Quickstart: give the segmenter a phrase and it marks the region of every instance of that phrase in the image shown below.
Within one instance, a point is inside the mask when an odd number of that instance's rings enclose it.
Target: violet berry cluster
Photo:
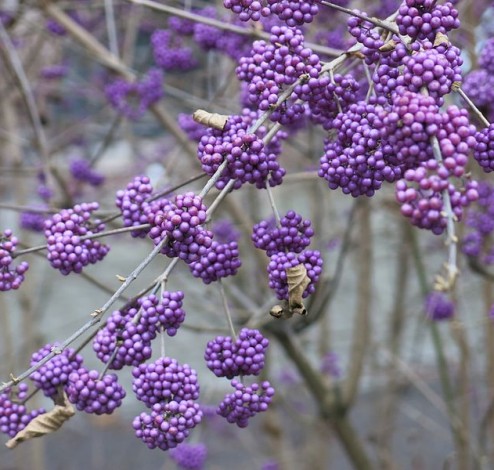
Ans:
[[[144,441],[149,448],[159,448],[163,450],[167,450],[175,447],[186,439],[193,428],[200,423],[203,414],[197,401],[200,390],[195,370],[190,368],[187,364],[180,364],[174,358],[164,357],[152,363],[139,365],[132,371],[133,379],[132,388],[138,399],[151,409],[151,414],[143,412],[133,420],[133,427],[137,437]]]
[[[467,95],[491,122],[494,120],[494,108],[493,104],[494,100],[494,37],[490,37],[482,46],[478,61],[479,67],[469,72],[466,76],[463,83],[462,88]]]
[[[99,208],[98,202],[76,204],[72,209],[64,209],[44,222],[44,229],[47,245],[47,257],[52,267],[59,270],[64,276],[73,272],[80,273],[85,266],[96,263],[104,258],[109,251],[109,247],[95,239],[85,238],[104,230],[104,225],[98,220],[91,220],[92,213]]]
[[[201,422],[203,414],[198,403],[192,400],[183,400],[179,402],[173,401],[162,403],[157,403],[153,405],[150,414],[143,412],[138,416],[134,418],[132,425],[136,435],[140,439],[151,449],[158,448],[165,451],[176,447],[183,442],[189,435],[191,430]]]
[[[28,397],[28,387],[26,383],[21,383],[15,388],[8,388],[0,394],[0,431],[12,438],[20,431],[26,427],[31,421],[39,415],[45,413],[44,408],[28,411],[23,401]]]
[[[285,251],[291,251],[299,253],[309,246],[314,233],[309,219],[303,219],[301,215],[290,209],[280,220],[280,227],[276,227],[273,220],[263,220],[254,226],[251,238],[256,248],[264,250],[269,257],[278,252]]]
[[[266,351],[269,345],[269,340],[262,335],[258,330],[253,329],[243,328],[239,333],[236,340],[229,336],[219,336],[208,342],[206,348],[204,356],[207,366],[217,377],[226,377],[230,379],[240,375],[244,376],[251,375],[258,376],[264,366]]]
[[[191,192],[175,196],[174,201],[150,213],[148,219],[152,227],[149,234],[156,246],[162,242],[163,238],[167,236],[167,241],[161,251],[165,255],[169,257],[177,257],[189,264],[199,259],[206,254],[212,243],[213,234],[202,226],[206,221],[207,216],[206,209],[201,197]]]
[[[191,48],[184,45],[182,38],[171,30],[166,30],[156,29],[151,36],[151,44],[155,63],[165,71],[177,71],[186,72],[196,67],[199,63],[194,56]]]
[[[191,444],[185,442],[170,450],[170,456],[180,469],[189,470],[202,470],[204,467],[208,452],[207,446],[203,443]]]
[[[31,367],[35,365],[53,351],[57,354],[32,373],[29,377],[33,382],[35,386],[43,392],[45,396],[55,399],[60,390],[65,390],[71,373],[82,367],[83,359],[81,355],[77,354],[74,349],[68,348],[58,352],[59,345],[56,343],[46,345],[32,355],[30,363]]]
[[[305,250],[300,253],[288,252],[287,253],[281,252],[276,253],[271,256],[267,269],[269,277],[269,287],[274,290],[276,295],[279,300],[289,300],[288,279],[288,270],[295,268],[300,265],[304,266],[306,270],[309,282],[302,295],[303,299],[315,292],[315,286],[322,272],[323,260],[320,252],[315,250]]]
[[[455,307],[453,303],[444,293],[435,291],[429,294],[426,299],[425,304],[425,308],[426,314],[429,319],[433,321],[450,320],[453,316],[455,311]]]
[[[107,320],[105,326],[99,330],[93,340],[93,348],[97,357],[111,369],[116,370],[122,369],[125,366],[136,366],[140,364],[151,357],[152,353],[151,341],[157,336],[157,330],[146,321],[140,321],[140,316],[137,308],[132,307],[127,309],[114,311]]]
[[[484,264],[489,265],[494,264],[494,246],[492,238],[494,231],[494,189],[493,185],[485,181],[479,183],[478,191],[479,195],[478,201],[468,209],[465,220],[465,223],[468,229],[462,241],[461,247],[464,254],[475,259]]]
[[[0,291],[6,291],[18,289],[24,280],[24,276],[30,265],[24,261],[13,267],[13,255],[19,240],[13,234],[12,230],[6,229],[0,236]]]
[[[239,81],[247,83],[248,99],[250,105],[262,111],[270,111],[270,119],[281,124],[293,124],[304,116],[306,109],[304,102],[311,100],[316,101],[318,96],[323,94],[324,88],[330,81],[328,77],[319,77],[322,67],[319,57],[311,49],[304,46],[304,36],[299,29],[282,26],[274,26],[271,30],[270,42],[262,41],[254,41],[250,56],[242,57],[236,70]],[[278,104],[279,97],[293,84],[293,93],[285,100]]]
[[[262,139],[262,129],[255,134],[248,131],[253,119],[248,110],[244,110],[242,115],[230,116],[223,130],[209,129],[200,139],[197,154],[205,173],[211,176],[226,162],[226,166],[216,184],[217,189],[222,189],[230,180],[234,180],[233,188],[237,189],[246,183],[252,184],[259,188],[265,188],[267,184],[274,186],[281,184],[285,171],[278,163],[278,154],[274,150],[273,145],[267,146]]]
[[[199,396],[200,388],[197,379],[197,372],[187,364],[181,364],[173,358],[167,357],[163,357],[152,363],[144,363],[134,368],[132,372],[133,378],[132,388],[137,398],[150,408],[157,403],[186,400],[196,400]]]
[[[236,424],[238,427],[243,428],[248,426],[249,419],[258,413],[266,411],[272,401],[275,391],[268,381],[265,381],[260,384],[256,383],[249,386],[243,384],[237,380],[233,380],[231,384],[234,388],[234,392],[226,395],[218,408],[217,413],[221,416],[225,417],[228,422]]]
[[[96,187],[102,185],[106,178],[92,168],[89,161],[82,158],[71,160],[70,167],[70,171],[73,178],[79,181],[88,183],[92,186]]]
[[[460,24],[458,17],[458,12],[451,2],[447,2],[442,5],[437,3],[437,0],[405,0],[400,7],[396,21],[400,34],[409,36],[413,39],[421,40],[426,39],[433,41],[438,33],[445,34],[451,30],[459,28]]]
[[[105,88],[105,93],[109,103],[117,112],[131,120],[136,120],[142,117],[147,110],[161,99],[163,95],[163,75],[160,69],[151,69],[142,79],[132,82],[119,78],[108,84]]]
[[[110,414],[121,405],[126,393],[123,387],[119,384],[116,374],[109,374],[102,376],[95,370],[91,370],[81,367],[70,374],[68,378],[68,383],[66,389],[69,401],[74,404],[79,411],[83,411],[87,413],[99,415],[104,414]]]
[[[264,220],[253,227],[252,240],[255,246],[260,249],[265,250],[270,259],[267,269],[269,277],[269,285],[275,292],[278,298],[288,300],[288,281],[287,270],[294,268],[302,264],[305,268],[310,281],[303,294],[304,298],[314,292],[316,284],[322,271],[323,260],[320,251],[306,250],[314,233],[309,220],[303,220],[302,216],[290,210],[281,220],[278,228],[269,220]]]
[[[494,123],[491,123],[489,126],[476,133],[475,137],[476,139],[476,143],[473,154],[474,158],[485,172],[488,173],[494,171]]]
[[[201,278],[205,284],[209,284],[223,278],[230,276],[234,276],[241,264],[239,257],[238,245],[236,241],[232,241],[228,243],[220,243],[214,240],[211,245],[204,255],[197,261],[191,263],[190,268],[194,277]]]
[[[265,353],[269,345],[269,341],[258,330],[243,328],[236,339],[228,336],[219,336],[208,342],[206,348],[204,356],[207,366],[217,377],[225,377],[229,379],[239,376],[259,375],[264,366],[265,358]],[[228,422],[236,424],[240,427],[246,427],[249,419],[259,412],[266,411],[274,394],[274,390],[268,382],[256,383],[248,386],[234,379],[231,384],[235,389],[235,393],[227,394],[217,408],[216,413],[226,418]]]
[[[182,307],[184,296],[183,291],[163,291],[161,297],[159,297],[153,294],[146,297],[140,298],[138,302],[140,307],[138,323],[143,325],[147,331],[152,331],[157,333],[165,331],[170,337],[175,336],[178,330],[185,318],[185,311]]]

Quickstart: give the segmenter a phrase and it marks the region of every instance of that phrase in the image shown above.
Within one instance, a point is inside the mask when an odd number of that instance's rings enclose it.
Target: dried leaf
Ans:
[[[440,32],[436,34],[434,42],[434,47],[436,47],[440,45],[449,45],[449,41],[448,37],[444,34]]]
[[[346,52],[347,56],[352,57],[354,57],[359,59],[363,59],[366,57],[359,51],[349,51],[351,52]]]
[[[269,314],[273,317],[278,318],[285,317],[286,319],[287,315],[293,316],[289,313],[288,306],[288,302],[284,302],[283,305],[275,305],[269,312]]]
[[[63,403],[55,405],[53,409],[36,417],[22,430],[6,443],[7,447],[12,449],[22,442],[36,437],[40,437],[57,431],[64,423],[66,421],[75,414],[75,410],[68,400],[65,394],[63,396]]]
[[[288,300],[289,308],[293,313],[297,313],[304,316],[307,312],[302,301],[302,294],[310,283],[310,280],[307,275],[307,270],[303,264],[299,264],[299,265],[286,270],[287,274],[288,292],[289,299]]]
[[[194,121],[207,127],[211,127],[219,130],[223,130],[228,120],[229,116],[227,115],[222,115],[215,113],[211,113],[204,110],[198,109],[193,113],[193,117]]]
[[[396,41],[392,39],[381,46],[379,49],[380,52],[388,52],[394,50],[396,47],[397,43]]]
[[[282,305],[276,305],[272,307],[270,311],[270,315],[276,318],[281,319],[279,318],[287,319],[291,318],[293,316],[294,312],[289,308],[289,304],[287,300],[283,300],[281,304]]]

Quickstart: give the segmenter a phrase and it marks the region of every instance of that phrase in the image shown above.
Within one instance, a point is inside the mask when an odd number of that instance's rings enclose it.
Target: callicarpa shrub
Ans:
[[[13,1],[0,6],[0,56],[5,72],[0,79],[1,200],[0,255],[0,344],[5,358],[0,369],[0,426],[9,448],[77,424],[73,414],[114,415],[130,460],[112,454],[104,464],[116,468],[134,468],[150,458],[185,469],[218,468],[406,468],[417,457],[393,446],[392,436],[405,437],[403,417],[412,407],[400,392],[402,381],[419,397],[412,404],[424,437],[420,456],[428,467],[486,468],[494,462],[493,423],[494,349],[493,306],[494,158],[494,2],[485,0],[333,0],[153,1],[46,1],[29,4]],[[345,452],[331,461],[333,441]],[[366,412],[376,415],[371,429]],[[482,347],[482,362],[472,351]],[[449,440],[433,433],[436,425]]]

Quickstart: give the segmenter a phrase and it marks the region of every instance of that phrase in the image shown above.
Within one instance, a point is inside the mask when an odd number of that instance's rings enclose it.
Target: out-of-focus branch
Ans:
[[[363,370],[369,344],[371,324],[370,319],[370,313],[372,302],[372,267],[373,263],[372,246],[372,235],[370,219],[370,200],[363,200],[359,220],[359,239],[357,255],[359,274],[357,284],[357,310],[355,316],[354,327],[349,366],[348,377],[344,383],[343,394],[345,406],[349,406],[355,401]]]
[[[297,368],[300,374],[304,379],[307,386],[313,396],[322,419],[333,429],[355,469],[369,470],[373,467],[365,448],[359,437],[350,423],[345,409],[337,399],[333,391],[327,388],[320,374],[314,369],[292,337],[292,333],[285,328],[275,328],[271,332],[277,339],[287,355]]]

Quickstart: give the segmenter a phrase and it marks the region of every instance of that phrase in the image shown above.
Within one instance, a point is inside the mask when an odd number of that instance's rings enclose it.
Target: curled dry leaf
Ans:
[[[287,269],[288,297],[289,297],[288,301],[283,301],[281,305],[275,305],[270,311],[270,315],[276,318],[290,318],[295,314],[306,315],[307,311],[303,303],[302,298],[303,293],[311,281],[307,275],[307,271],[304,265],[300,263],[300,265]]]
[[[193,117],[194,121],[207,127],[211,127],[219,130],[223,130],[228,120],[229,116],[227,115],[222,115],[215,113],[211,113],[204,110],[198,109],[193,113]]]
[[[303,293],[310,283],[310,280],[307,275],[307,270],[303,264],[287,269],[288,297],[289,309],[295,313],[303,315],[307,313],[302,300]]]
[[[394,50],[396,47],[397,43],[396,41],[392,39],[393,40],[388,41],[379,48],[379,51],[384,52],[388,52]]]
[[[36,417],[22,430],[6,443],[6,447],[10,448],[14,448],[19,444],[25,441],[36,437],[40,437],[57,431],[63,424],[66,421],[75,414],[75,410],[68,400],[65,394],[63,396],[62,403],[55,405],[53,409]]]
[[[448,36],[443,33],[440,32],[436,34],[434,42],[434,47],[436,47],[440,45],[449,45],[450,42],[449,41]]]

